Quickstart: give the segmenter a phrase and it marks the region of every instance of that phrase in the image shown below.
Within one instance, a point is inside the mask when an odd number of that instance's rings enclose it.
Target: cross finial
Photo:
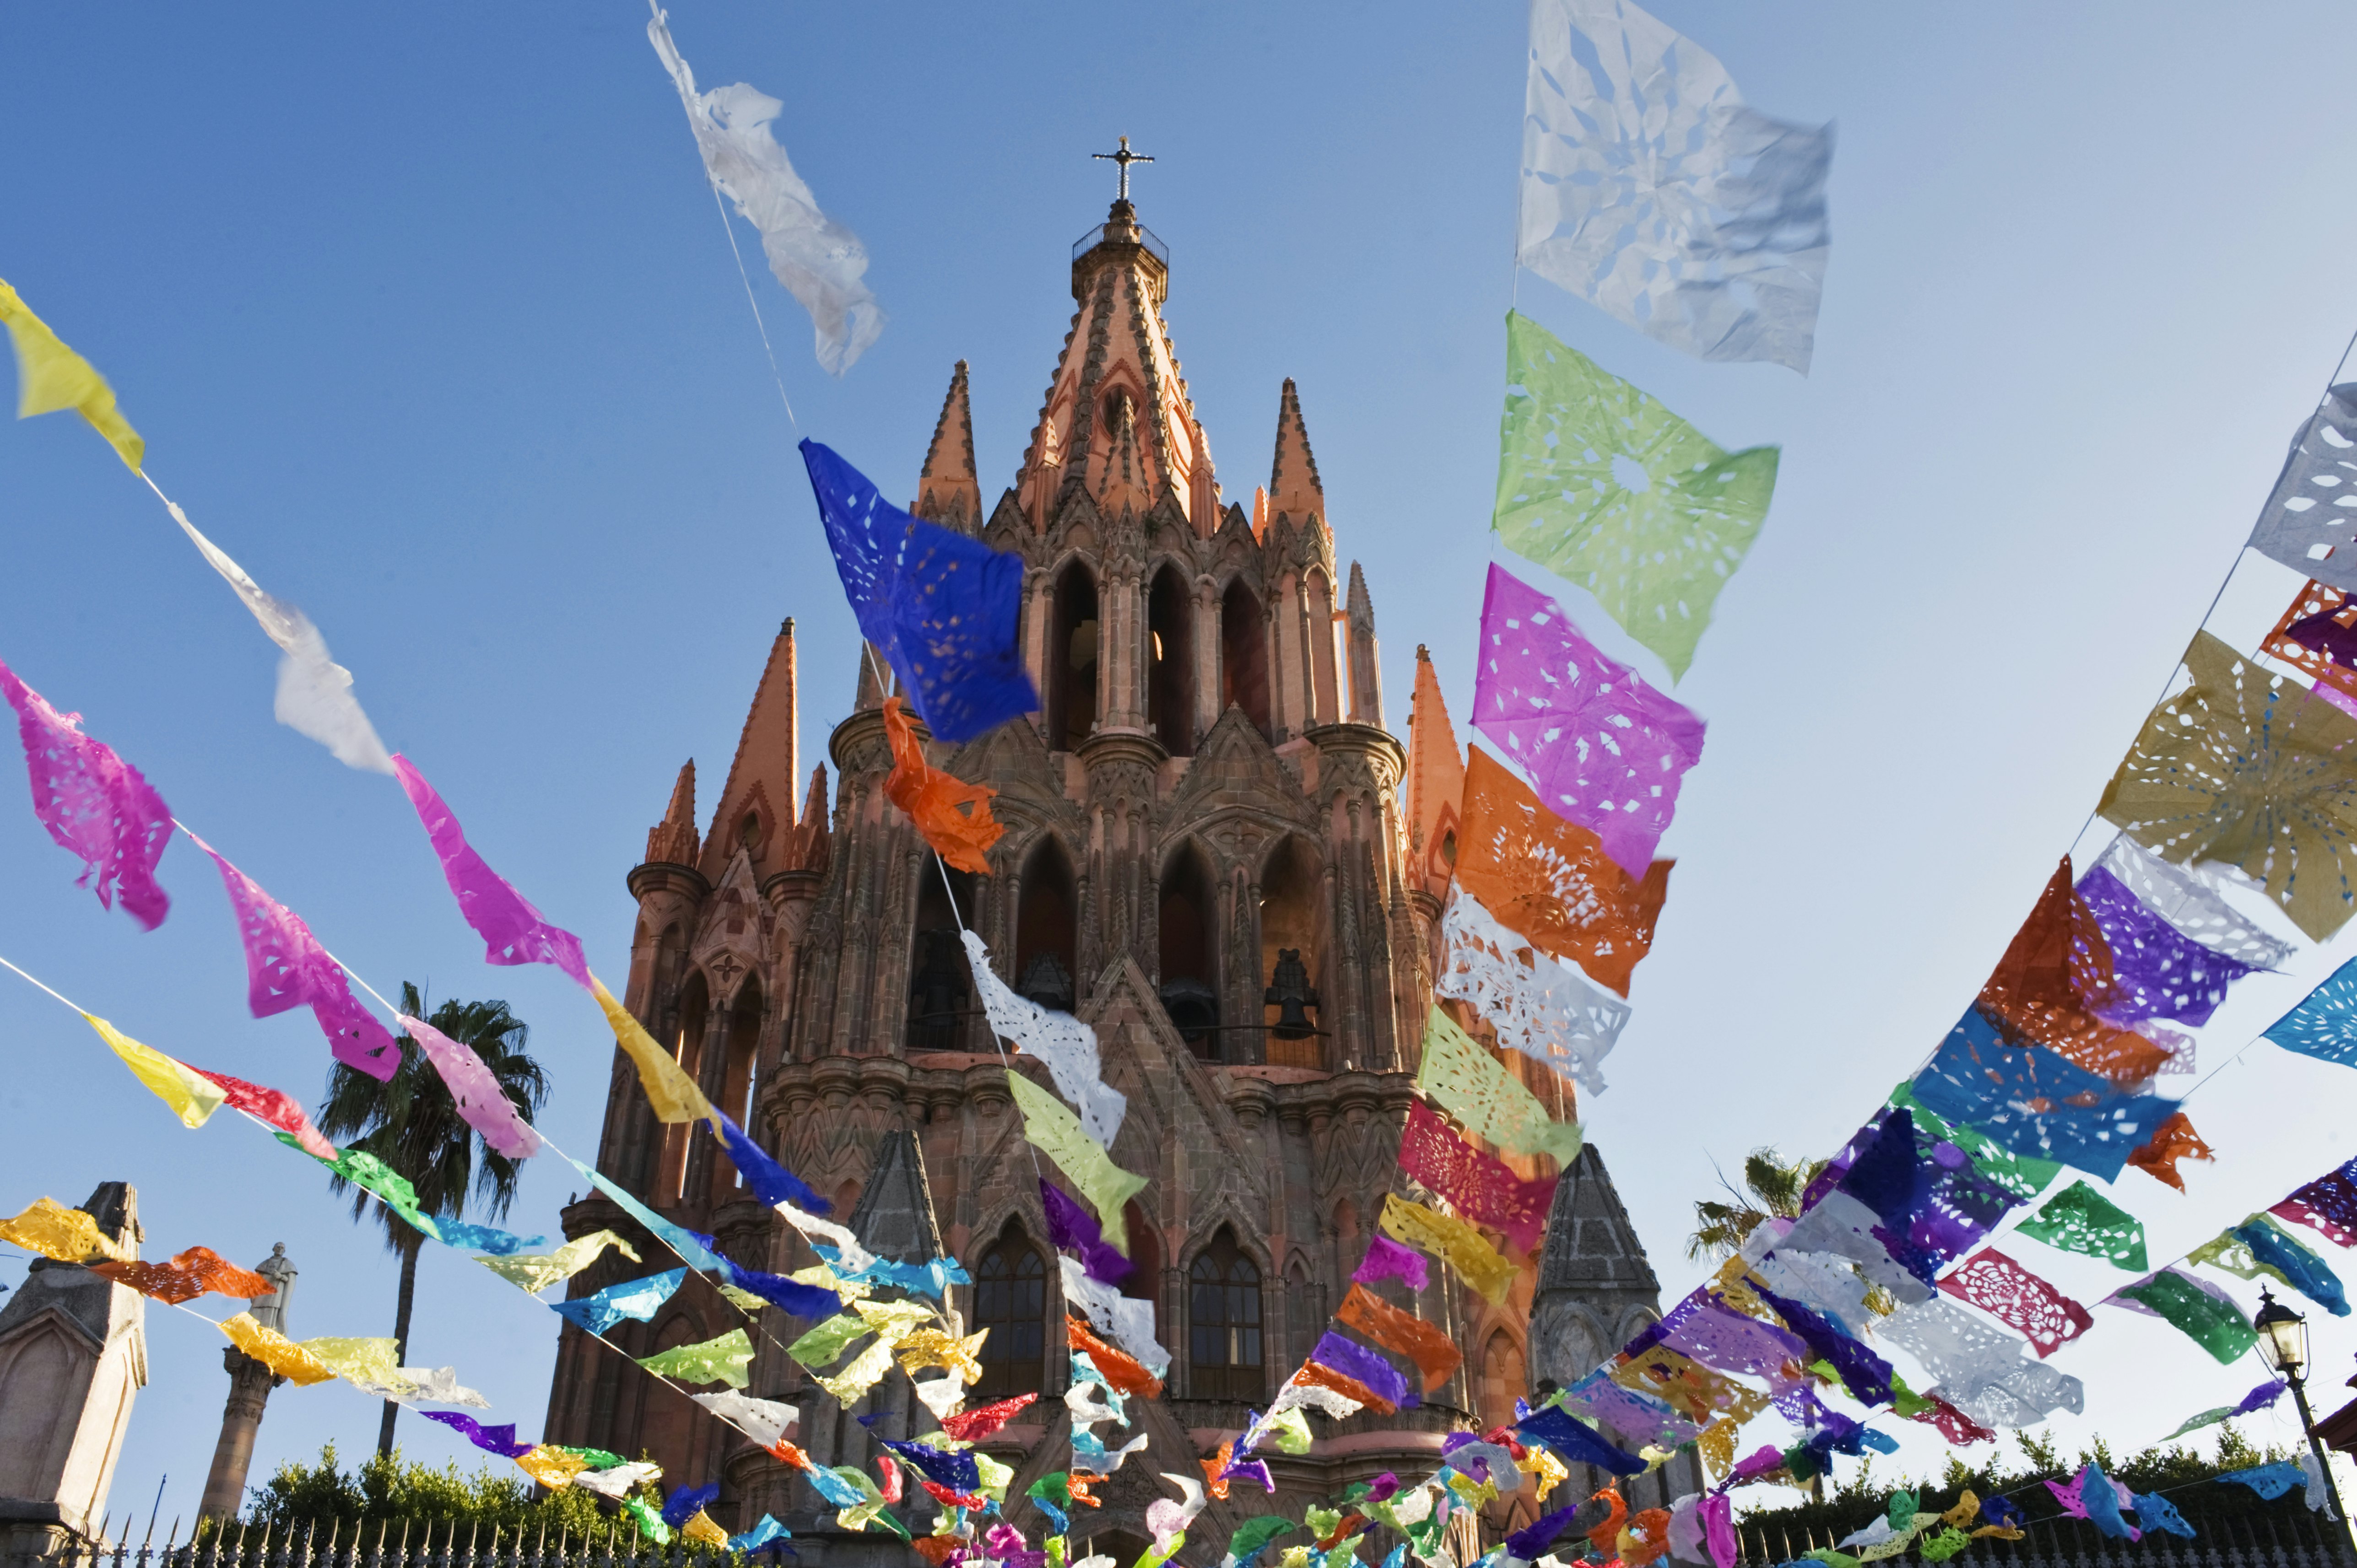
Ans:
[[[1128,185],[1130,164],[1154,162],[1152,156],[1135,154],[1130,148],[1128,139],[1125,134],[1119,138],[1119,150],[1112,154],[1095,154],[1091,156],[1095,159],[1116,162],[1119,171],[1119,185],[1118,199],[1125,201],[1128,200]]]

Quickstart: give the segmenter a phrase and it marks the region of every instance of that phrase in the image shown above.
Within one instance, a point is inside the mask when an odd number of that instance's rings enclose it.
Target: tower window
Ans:
[[[1256,1264],[1238,1248],[1232,1230],[1223,1228],[1197,1257],[1191,1268],[1189,1306],[1189,1348],[1193,1393],[1200,1398],[1248,1401],[1261,1398],[1265,1384],[1262,1359],[1260,1276]]]
[[[932,865],[925,865],[912,932],[909,965],[910,983],[905,1048],[910,1051],[942,1051],[957,1049],[971,1004],[968,962],[959,937],[962,916],[969,924],[973,901],[973,876],[962,871],[949,870],[948,876],[956,892],[957,908],[953,910],[941,875]]]
[[[983,1258],[975,1272],[974,1327],[990,1331],[978,1355],[985,1372],[972,1397],[985,1402],[1039,1389],[1043,1374],[1047,1297],[1045,1267],[1039,1253],[1011,1223]]]
[[[1094,731],[1099,711],[1100,624],[1096,587],[1085,565],[1075,560],[1058,577],[1053,595],[1053,635],[1049,645],[1049,739],[1051,749],[1071,750]]]
[[[1266,651],[1266,625],[1261,601],[1240,578],[1231,583],[1221,604],[1221,702],[1222,713],[1229,706],[1239,707],[1265,737],[1270,734],[1269,694]]]
[[[1168,564],[1154,576],[1148,597],[1149,665],[1146,691],[1147,724],[1171,756],[1190,756],[1194,741],[1196,686],[1192,639],[1193,607],[1183,574]]]

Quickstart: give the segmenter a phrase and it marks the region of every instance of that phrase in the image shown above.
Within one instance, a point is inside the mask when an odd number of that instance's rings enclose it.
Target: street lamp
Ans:
[[[2263,1284],[2261,1307],[2253,1321],[2263,1362],[2283,1378],[2292,1392],[2312,1453],[2323,1477],[2336,1522],[2347,1518],[2326,1453],[2316,1434],[2312,1414],[2305,1394],[2303,1371],[2308,1362],[2308,1335],[2305,1316],[2277,1303]]]

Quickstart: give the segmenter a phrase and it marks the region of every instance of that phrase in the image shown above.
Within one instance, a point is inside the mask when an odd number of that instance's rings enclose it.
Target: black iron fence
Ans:
[[[2303,1509],[2194,1518],[2197,1535],[2192,1541],[2163,1533],[2148,1533],[2137,1543],[2107,1539],[2087,1522],[2065,1519],[2034,1524],[2022,1541],[1975,1540],[1952,1568],[2353,1568],[2357,1555],[2347,1529]],[[1838,1547],[1839,1531],[1738,1522],[1738,1534],[1745,1568],[1792,1563],[1814,1548]],[[1911,1551],[1892,1568],[1906,1568],[1914,1555]]]

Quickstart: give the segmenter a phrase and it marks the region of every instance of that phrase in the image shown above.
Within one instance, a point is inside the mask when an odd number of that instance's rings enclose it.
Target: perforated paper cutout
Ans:
[[[1428,1017],[1416,1087],[1458,1118],[1472,1133],[1512,1154],[1546,1154],[1565,1167],[1577,1158],[1583,1143],[1578,1125],[1556,1122],[1535,1095],[1436,1005]]]
[[[1974,1255],[1964,1265],[1937,1282],[1941,1290],[1986,1312],[2026,1336],[2041,1359],[2093,1326],[2087,1310],[1992,1246]]]
[[[2249,542],[2250,547],[2319,581],[2343,589],[2357,589],[2357,384],[2331,386],[2319,406],[2296,434],[2285,467],[2263,508]]]
[[[1612,1048],[1632,1013],[1628,1004],[1596,989],[1577,971],[1555,961],[1500,924],[1472,894],[1460,886],[1453,892],[1442,922],[1443,959],[1434,987],[1437,995],[1468,1002],[1492,1027],[1500,1044],[1542,1062],[1593,1094],[1605,1089],[1599,1063]]]
[[[1977,1423],[1993,1428],[2030,1425],[2059,1407],[2079,1413],[2083,1408],[2083,1384],[2047,1364],[2024,1359],[2022,1341],[2004,1330],[1975,1318],[1943,1299],[1936,1298],[1903,1308],[1885,1320],[1878,1333],[1912,1354],[1939,1386],[1930,1391]]]
[[[1642,877],[1674,812],[1683,775],[1701,759],[1706,729],[1700,718],[1598,650],[1581,635],[1560,604],[1491,564],[1482,617],[1473,723],[1535,779],[1540,798],[1557,814],[1597,833],[1607,854],[1633,877]]]
[[[1641,880],[1631,879],[1603,850],[1596,834],[1557,817],[1524,785],[1478,746],[1470,747],[1457,875],[1460,887],[1476,897],[1497,920],[1558,959],[1577,963],[1598,983],[1625,996],[1634,966],[1647,952],[1666,892],[1672,862],[1655,862]]]
[[[1053,1012],[1009,990],[991,968],[987,950],[978,935],[968,929],[960,934],[993,1031],[1044,1062],[1059,1091],[1076,1106],[1082,1129],[1101,1148],[1109,1149],[1125,1113],[1126,1097],[1102,1080],[1099,1045],[1092,1029],[1070,1015]]]
[[[1778,450],[1764,446],[1729,454],[1633,384],[1612,376],[1520,313],[1509,313],[1508,380],[1494,528],[1508,547],[1591,593],[1609,614],[1681,677],[1688,667],[1719,592],[1741,564],[1764,521],[1776,480]]]
[[[2235,868],[2261,885],[2312,940],[2325,941],[2357,912],[2357,720],[2255,664],[2205,631],[2197,633],[2184,658],[2193,684],[2155,709],[2104,792],[2101,814],[2162,858],[2179,865],[2212,859]]]

